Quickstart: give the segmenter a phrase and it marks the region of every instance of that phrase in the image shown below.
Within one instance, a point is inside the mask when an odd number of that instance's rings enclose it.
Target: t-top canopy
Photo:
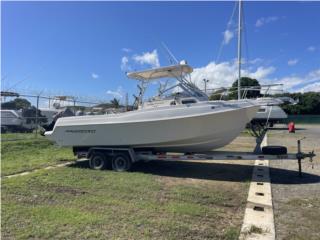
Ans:
[[[182,75],[183,74],[188,74],[192,72],[193,71],[192,67],[186,64],[177,64],[179,65],[175,65],[163,67],[152,69],[142,71],[126,73],[129,78],[141,80],[152,80],[162,78],[169,78],[178,77]]]

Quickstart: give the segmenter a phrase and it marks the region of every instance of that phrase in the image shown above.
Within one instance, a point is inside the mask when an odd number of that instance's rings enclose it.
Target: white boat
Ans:
[[[281,107],[277,106],[261,106],[257,112],[255,117],[254,117],[252,121],[257,122],[263,124],[268,124],[271,126],[276,123],[282,123],[286,121],[288,117],[288,116]]]
[[[21,115],[21,112],[20,112],[16,110],[9,110],[1,109],[1,126],[23,126],[24,122],[24,120]]]
[[[162,104],[155,107],[143,107],[135,111],[116,114],[92,116],[82,116],[63,118],[58,119],[52,131],[45,132],[45,136],[63,146],[84,147],[101,146],[116,147],[145,148],[152,149],[156,151],[167,152],[173,151],[178,152],[197,152],[206,151],[221,147],[227,144],[237,137],[247,124],[255,115],[260,106],[249,100],[233,101],[211,101],[205,100],[206,95],[184,78],[185,74],[190,73],[193,69],[188,65],[183,63],[177,65],[128,74],[129,77],[147,80],[151,80],[163,77],[169,77],[176,76],[178,80],[178,85],[188,93],[188,97],[181,96],[170,100],[161,100]]]
[[[48,138],[54,140],[61,146],[104,146],[142,148],[151,148],[160,151],[195,152],[206,151],[221,147],[232,141],[244,129],[246,124],[254,117],[259,107],[251,103],[231,104],[224,102],[210,103],[212,102],[200,102],[192,104],[185,104],[145,109],[138,110],[124,113],[109,115],[85,116],[62,118],[58,119],[53,131],[44,133]]]
[[[31,132],[35,125],[31,123],[28,124],[26,119],[22,115],[22,110],[11,110],[1,109],[1,114],[0,112],[1,118],[1,131],[4,132],[8,131],[13,132]]]

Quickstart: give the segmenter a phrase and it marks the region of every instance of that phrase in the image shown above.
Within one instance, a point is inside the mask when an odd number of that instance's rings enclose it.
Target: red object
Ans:
[[[294,122],[290,122],[288,125],[288,129],[289,133],[295,133],[295,126]]]

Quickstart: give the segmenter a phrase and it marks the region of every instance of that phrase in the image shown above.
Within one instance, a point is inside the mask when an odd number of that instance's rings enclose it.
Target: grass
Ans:
[[[248,230],[248,234],[262,234],[263,233],[263,229],[254,225],[251,225],[250,229]]]
[[[51,238],[68,239],[89,239],[93,238],[110,239],[237,239],[241,224],[234,219],[235,210],[240,206],[244,208],[245,202],[245,194],[234,189],[216,188],[209,188],[185,185],[167,186],[157,179],[154,175],[135,172],[127,173],[118,173],[110,171],[96,171],[85,168],[68,167],[47,171],[42,171],[28,175],[2,180],[2,239],[47,239]]]
[[[4,176],[13,174],[38,168],[42,168],[47,166],[52,165],[66,161],[74,160],[74,157],[71,148],[61,148],[56,146],[51,142],[47,140],[43,137],[39,135],[36,139],[33,134],[1,134],[2,141],[1,142],[1,176]],[[16,137],[22,140],[18,140],[8,141],[8,139],[15,139]],[[23,135],[22,137],[19,135]]]
[[[4,133],[2,134],[1,135],[1,140],[20,140],[35,139],[36,137],[35,133]],[[39,138],[40,138],[40,135],[36,136]]]
[[[231,181],[220,179],[219,176],[238,173],[231,170],[229,164],[214,164],[202,163],[206,167],[201,167],[198,162],[193,168],[188,163],[151,162],[137,165],[132,172],[119,173],[111,171],[101,171],[91,170],[87,167],[87,163],[79,163],[71,166],[49,170],[42,170],[27,175],[2,179],[1,210],[1,239],[220,239],[229,240],[238,239],[244,211],[249,183],[244,181]],[[48,141],[42,138],[32,138],[19,141],[2,141],[2,174],[6,175],[23,171],[42,167],[59,162],[74,159],[70,148],[58,148]],[[246,179],[250,179],[251,171],[246,170],[244,174]],[[215,180],[213,174],[217,174],[219,180]]]

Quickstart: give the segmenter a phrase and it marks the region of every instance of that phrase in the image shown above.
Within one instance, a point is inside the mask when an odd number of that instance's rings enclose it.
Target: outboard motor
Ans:
[[[74,116],[74,112],[71,109],[67,108],[63,110],[54,115],[53,120],[50,124],[46,125],[43,126],[43,130],[39,133],[43,136],[44,136],[45,131],[52,131],[56,122],[59,118],[64,117]]]

